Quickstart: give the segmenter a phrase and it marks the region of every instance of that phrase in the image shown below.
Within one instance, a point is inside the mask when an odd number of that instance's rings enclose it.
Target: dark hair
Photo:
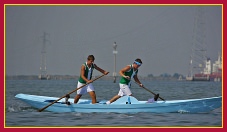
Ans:
[[[87,58],[87,60],[93,60],[94,62],[95,58],[93,55],[89,55]]]
[[[138,62],[142,64],[142,63],[141,59],[138,58],[134,61]]]

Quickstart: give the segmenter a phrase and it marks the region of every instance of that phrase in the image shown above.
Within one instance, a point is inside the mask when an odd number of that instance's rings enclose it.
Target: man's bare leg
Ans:
[[[106,104],[109,104],[115,101],[121,97],[122,96],[117,95],[116,94],[113,98],[106,102]]]
[[[96,96],[95,91],[91,91],[90,93],[89,91],[89,95],[90,95],[92,100],[92,104],[93,104],[97,103],[96,98]]]
[[[81,97],[83,95],[77,94],[74,99],[74,103],[77,103]]]

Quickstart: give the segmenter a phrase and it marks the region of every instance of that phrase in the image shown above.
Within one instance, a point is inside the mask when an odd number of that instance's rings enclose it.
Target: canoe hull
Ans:
[[[79,112],[83,113],[98,112],[104,112],[125,113],[137,113],[142,112],[161,113],[180,112],[180,113],[184,112],[191,113],[201,113],[208,112],[221,107],[222,105],[222,96],[218,97],[206,98],[198,99],[180,100],[162,101],[158,101],[154,103],[145,103],[148,101],[139,101],[135,98],[130,96],[124,96],[113,103],[108,105],[103,103],[107,100],[100,101],[100,103],[95,104],[91,104],[91,100],[81,99],[80,100],[77,104],[73,104],[73,99],[71,98],[68,100],[71,102],[71,106],[64,103],[64,99],[62,99],[55,103],[45,109],[46,111],[57,112]],[[21,94],[17,94],[15,97],[21,100],[35,108],[40,109],[50,104],[51,102],[52,101],[60,99],[56,97],[39,96],[35,95]]]

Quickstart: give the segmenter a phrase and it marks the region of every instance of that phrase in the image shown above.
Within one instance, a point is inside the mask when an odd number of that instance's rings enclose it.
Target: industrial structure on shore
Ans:
[[[194,21],[194,25],[192,37],[192,45],[190,59],[188,77],[187,75],[186,80],[191,81],[221,81],[222,79],[222,58],[220,53],[219,53],[217,61],[214,62],[212,67],[212,63],[211,60],[207,55],[206,35],[206,24],[205,11],[204,7],[200,6],[198,7],[196,7]]]
[[[38,77],[40,77],[38,78],[42,80],[46,80],[50,79],[50,76],[48,75],[47,74],[46,59],[46,45],[47,41],[50,41],[45,37],[47,37],[47,33],[45,31],[44,34],[42,37],[43,39],[42,38],[43,44],[42,42],[43,45],[42,46],[41,57],[42,55],[41,59],[40,72],[40,73]]]

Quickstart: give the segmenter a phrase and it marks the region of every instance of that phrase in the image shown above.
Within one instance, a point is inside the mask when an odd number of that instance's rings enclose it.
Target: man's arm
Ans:
[[[109,73],[109,72],[102,69],[95,64],[94,65],[95,69],[106,75]]]
[[[143,85],[140,81],[137,76],[137,75],[138,74],[134,75],[134,79],[142,88]]]
[[[123,68],[119,71],[120,76],[121,76],[129,80],[130,80],[130,77],[129,76],[125,76],[124,73],[129,70],[130,70],[131,67],[129,66],[127,66]]]
[[[87,84],[89,81],[84,75],[85,75],[85,66],[83,64],[81,67],[80,74],[81,78],[85,81],[86,81]]]

